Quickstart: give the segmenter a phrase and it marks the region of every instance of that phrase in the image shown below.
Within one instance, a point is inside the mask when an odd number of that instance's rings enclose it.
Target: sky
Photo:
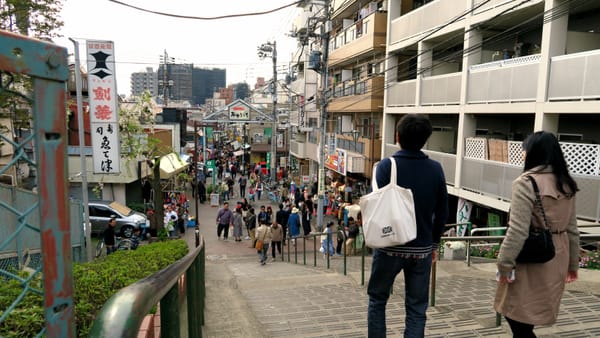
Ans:
[[[276,41],[279,78],[283,76],[298,42],[288,35],[299,9],[294,5],[270,14],[214,20],[196,20],[168,17],[144,12],[107,0],[64,0],[61,16],[65,26],[58,32],[63,36],[54,41],[68,49],[71,55],[74,51],[74,46],[69,37],[79,42],[81,64],[86,65],[85,40],[109,40],[114,42],[116,59],[117,87],[119,94],[130,95],[130,75],[134,72],[145,71],[146,67],[151,67],[156,71],[162,54],[167,51],[169,57],[175,59],[175,63],[193,63],[195,67],[208,68],[226,68],[226,84],[246,82],[252,87],[258,77],[272,78],[272,61],[270,57],[261,60],[257,54],[257,47],[264,43]],[[189,16],[208,17],[267,11],[290,4],[294,0],[223,0],[217,1],[195,0],[122,0],[122,2],[149,10]]]

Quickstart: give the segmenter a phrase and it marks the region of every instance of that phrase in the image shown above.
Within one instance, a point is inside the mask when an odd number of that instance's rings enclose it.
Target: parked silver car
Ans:
[[[144,214],[137,212],[117,202],[111,201],[89,201],[90,222],[92,226],[92,233],[101,235],[106,228],[111,215],[115,215],[117,218],[117,224],[114,232],[122,237],[128,238],[132,236],[134,228],[138,228],[144,226],[148,220]]]

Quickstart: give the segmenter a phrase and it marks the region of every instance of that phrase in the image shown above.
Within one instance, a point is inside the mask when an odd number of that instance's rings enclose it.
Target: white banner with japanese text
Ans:
[[[93,153],[94,173],[119,173],[119,160],[120,156],[119,148],[120,148],[118,136],[118,123],[91,123],[92,145],[94,149]]]
[[[90,122],[92,137],[92,149],[94,169],[94,173],[120,173],[120,153],[118,119],[118,99],[116,87],[115,61],[114,46],[113,41],[98,41],[86,40],[87,53],[88,85],[90,116]]]

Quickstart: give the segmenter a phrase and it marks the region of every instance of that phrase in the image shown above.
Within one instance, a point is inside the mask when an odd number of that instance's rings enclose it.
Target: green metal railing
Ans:
[[[160,324],[162,337],[179,337],[183,336],[193,338],[202,337],[202,328],[204,321],[205,295],[205,243],[196,230],[196,248],[178,261],[164,269],[148,277],[122,289],[110,298],[105,304],[93,324],[91,330],[90,337],[137,337],[143,318],[160,302]],[[187,321],[188,333],[182,332],[181,320]],[[181,318],[181,312],[187,302],[187,318]]]
[[[302,243],[301,249],[302,251],[302,261],[303,265],[307,265],[307,254],[310,255],[311,251],[307,251],[307,242],[312,242],[313,266],[317,268],[318,264],[317,255],[323,255],[325,259],[325,266],[327,269],[331,269],[330,255],[326,253],[328,252],[322,253],[318,250],[321,246],[320,240],[317,245],[317,238],[327,235],[324,233],[318,233],[314,234],[309,234],[305,236],[301,236],[294,238],[286,237],[287,249],[287,261],[292,262],[291,252],[293,246],[293,263],[298,264],[298,251],[299,243]],[[360,249],[362,258],[361,259],[361,285],[364,285],[365,281],[365,255],[367,249],[363,239]],[[347,261],[347,245],[346,247],[347,239],[344,233],[343,236],[343,244],[342,248],[343,254],[343,274],[347,276],[347,270],[348,266]],[[284,255],[281,255],[281,260],[285,262]],[[295,239],[296,245],[292,245],[292,240]],[[362,237],[363,235],[362,230],[358,236]]]

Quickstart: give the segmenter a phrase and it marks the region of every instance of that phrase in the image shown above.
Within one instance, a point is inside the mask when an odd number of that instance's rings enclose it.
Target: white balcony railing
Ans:
[[[600,74],[600,49],[592,51],[553,57],[551,61],[551,71],[548,91],[549,100],[576,100],[595,99],[600,98],[600,81],[598,81],[598,74]]]
[[[460,100],[461,77],[463,73],[450,73],[452,74],[447,74],[423,78],[421,86],[421,105],[436,105],[459,104]]]
[[[484,160],[492,160],[502,162],[521,168],[524,164],[524,160],[522,154],[522,141],[510,141],[473,137],[475,138],[467,138],[465,144],[465,157]],[[575,175],[592,176],[600,177],[600,145],[596,144],[575,143],[567,142],[559,142],[570,172]]]
[[[406,80],[408,81],[399,82],[392,84],[387,91],[388,98],[387,105],[390,106],[414,106],[416,98],[416,80]]]
[[[472,103],[514,102],[519,101],[534,101],[536,97],[540,55],[531,55],[523,57],[498,61],[471,66],[469,69],[467,102]]]
[[[411,43],[403,41],[411,37],[417,38],[422,34],[426,34],[436,28],[446,24],[453,19],[458,17],[466,10],[465,1],[433,1],[423,6],[393,20],[390,26],[390,44],[401,43]],[[463,21],[464,15],[461,19]]]

